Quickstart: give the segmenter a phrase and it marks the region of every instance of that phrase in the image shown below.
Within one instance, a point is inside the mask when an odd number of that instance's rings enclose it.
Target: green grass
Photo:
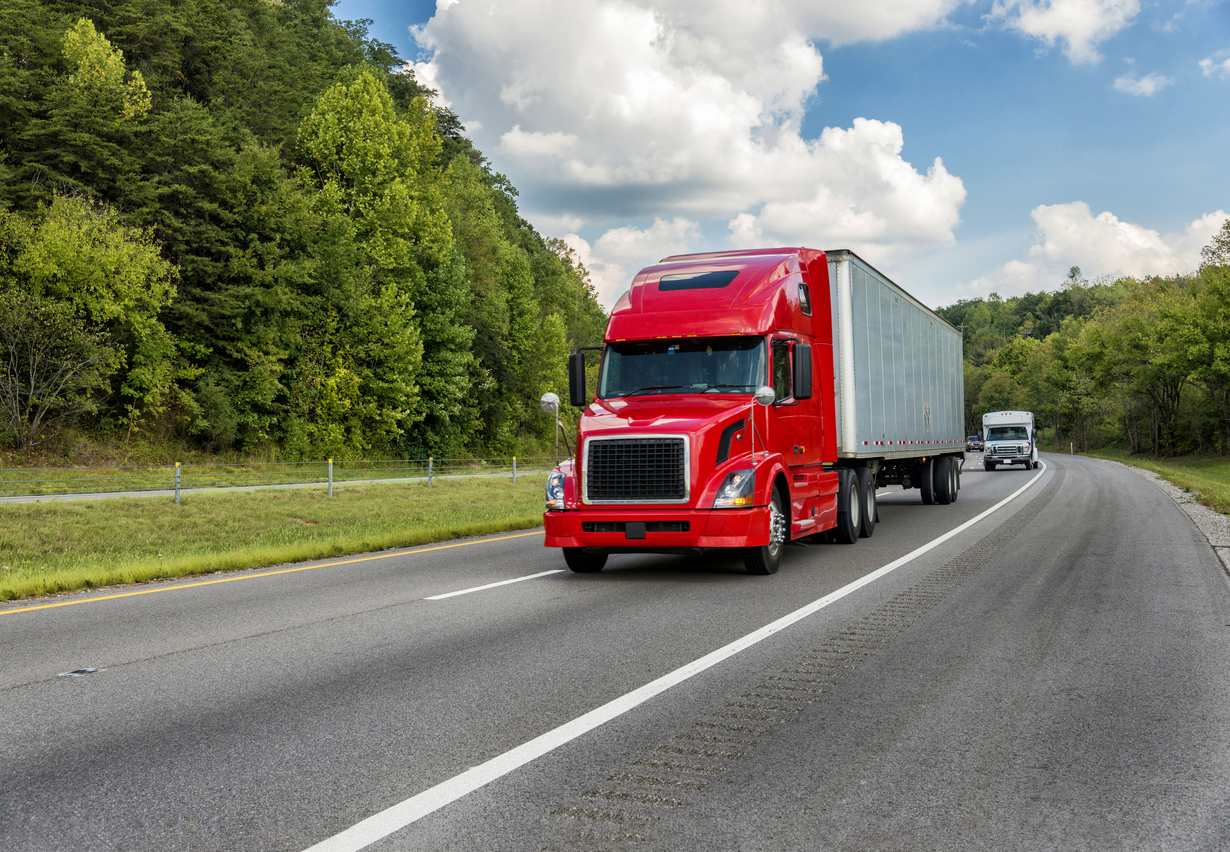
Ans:
[[[1230,514],[1230,459],[1219,457],[1185,457],[1157,460],[1131,455],[1122,451],[1105,450],[1087,453],[1085,455],[1117,461],[1155,472],[1175,486],[1197,493],[1199,502],[1224,514]]]
[[[170,498],[154,497],[0,504],[0,601],[103,586],[318,559],[537,526],[541,524],[544,474],[527,474],[514,486],[508,478],[437,480],[431,489],[424,483],[359,485],[336,489],[332,499],[322,490],[276,489],[258,491],[187,494],[177,507]]]

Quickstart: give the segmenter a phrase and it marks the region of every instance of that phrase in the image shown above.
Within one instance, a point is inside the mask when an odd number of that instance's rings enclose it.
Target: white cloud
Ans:
[[[1140,0],[996,0],[989,18],[1001,19],[1011,28],[1040,39],[1050,47],[1060,40],[1064,42],[1064,52],[1073,63],[1095,64],[1102,59],[1096,47],[1130,25],[1140,10]]]
[[[1109,211],[1093,216],[1086,202],[1035,207],[1031,214],[1038,228],[1036,241],[1029,251],[1030,261],[1015,260],[968,284],[957,285],[958,292],[966,296],[984,296],[994,291],[1008,297],[1031,291],[1056,289],[1071,266],[1079,266],[1084,276],[1091,280],[1104,275],[1144,277],[1173,275],[1193,271],[1200,266],[1200,249],[1207,245],[1230,216],[1223,210],[1204,215],[1188,224],[1183,233],[1165,235],[1137,224],[1122,221]]]
[[[1215,62],[1212,57],[1201,60],[1199,63],[1200,68],[1205,76],[1210,76],[1215,73],[1220,77],[1224,79],[1230,75],[1230,57],[1220,62]]]
[[[470,0],[447,6],[440,2],[436,17],[415,32],[429,58],[415,69],[451,99],[454,111],[482,122],[474,138],[481,150],[500,151],[499,168],[520,188],[525,206],[560,221],[597,224],[658,217],[663,223],[714,219],[744,222],[759,238],[831,243],[835,239],[896,254],[950,242],[965,195],[964,185],[936,159],[923,175],[902,157],[903,132],[895,123],[858,119],[848,128],[828,128],[817,140],[805,140],[799,132],[806,106],[825,76],[819,44],[890,38],[908,31],[942,25],[947,14],[967,0],[865,0],[859,4],[800,0],[660,0],[543,0],[514,4]],[[588,245],[595,264],[624,265],[614,256],[621,228]],[[662,234],[658,222],[644,233]]]
[[[1149,97],[1173,83],[1173,79],[1162,76],[1155,73],[1150,73],[1144,77],[1138,77],[1132,74],[1126,74],[1115,79],[1113,88],[1127,94]]]
[[[802,243],[851,248],[873,262],[888,263],[919,247],[954,244],[954,231],[967,193],[960,179],[949,174],[938,157],[924,176],[899,157],[904,143],[901,128],[894,124],[857,118],[850,130],[827,128],[814,146],[810,160],[817,179],[805,182],[808,197],[766,202],[758,215],[743,212],[730,222],[730,244],[745,247],[772,241],[781,244]]]
[[[672,254],[685,253],[696,248],[703,241],[699,223],[683,218],[677,217],[671,220],[656,219],[651,227],[644,229],[628,226],[609,230],[591,244],[573,232],[562,238],[577,254],[578,258],[588,270],[601,304],[610,307],[621,292],[628,288],[632,277],[638,270]]]
[[[958,284],[955,288],[960,298],[984,298],[995,292],[1006,298],[1040,290],[1053,289],[1044,282],[1042,270],[1035,264],[1014,259],[988,275],[983,276],[968,284]]]

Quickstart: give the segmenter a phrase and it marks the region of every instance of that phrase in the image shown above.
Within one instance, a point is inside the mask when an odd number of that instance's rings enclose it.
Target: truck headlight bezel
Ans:
[[[563,510],[565,506],[565,487],[566,475],[562,472],[557,470],[551,472],[548,477],[545,488],[547,509]]]
[[[730,472],[726,475],[718,489],[712,507],[714,509],[727,509],[750,508],[755,504],[755,469],[741,469]]]

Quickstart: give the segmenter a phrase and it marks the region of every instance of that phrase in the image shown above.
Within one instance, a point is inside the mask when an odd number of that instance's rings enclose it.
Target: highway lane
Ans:
[[[1226,841],[1229,597],[1220,563],[1187,518],[1156,488],[1112,464],[1056,457],[1034,487],[1004,509],[877,582],[367,848],[379,849],[708,848],[746,849],[979,846],[1005,848],[1221,848]],[[428,597],[563,567],[536,535],[494,540],[148,594],[0,616],[0,843],[7,849],[302,849],[591,711],[883,566],[991,506],[1033,477],[1020,469],[986,473],[968,466],[957,505],[923,508],[914,493],[885,493],[877,535],[856,545],[791,548],[779,575],[753,579],[731,557],[622,556],[599,575],[555,574],[441,601]],[[80,677],[55,676],[84,666],[107,670]]]

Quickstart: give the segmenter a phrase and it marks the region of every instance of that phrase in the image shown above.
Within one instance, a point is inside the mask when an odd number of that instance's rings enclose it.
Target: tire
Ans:
[[[842,480],[841,488],[846,500],[847,510],[843,511],[839,509],[837,516],[837,527],[833,531],[836,542],[843,544],[853,544],[857,542],[861,526],[861,504],[858,475],[852,470],[846,472],[846,476]]]
[[[996,470],[997,462],[988,461],[984,461],[984,470],[988,471],[992,471]]]
[[[770,517],[770,541],[767,545],[744,548],[742,552],[746,573],[756,575],[770,575],[777,572],[788,536],[790,520],[783,510],[784,502],[779,488],[774,487],[769,507]]]
[[[859,528],[859,538],[870,538],[873,534],[878,518],[875,482],[869,468],[864,467],[858,469],[857,474],[861,503],[861,514]]]
[[[588,553],[583,548],[575,547],[563,548],[565,561],[570,570],[576,573],[595,573],[601,571],[606,563],[608,555],[603,553]]]
[[[931,505],[935,503],[936,465],[936,459],[933,457],[925,460],[922,464],[920,470],[920,488],[922,501],[924,505]]]
[[[952,469],[952,459],[945,456],[937,457],[934,471],[935,485],[935,503],[942,505],[948,505],[955,499],[954,486],[954,479]]]

